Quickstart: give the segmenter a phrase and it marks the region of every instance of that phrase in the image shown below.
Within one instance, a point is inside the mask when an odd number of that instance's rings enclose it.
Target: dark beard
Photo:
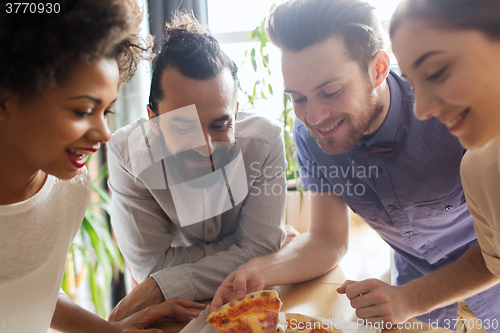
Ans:
[[[240,150],[235,141],[231,143],[217,143],[217,148],[210,157],[205,157],[193,149],[187,150],[168,157],[164,159],[164,163],[168,178],[169,187],[177,184],[189,182],[187,185],[196,188],[207,188],[212,186],[219,181],[217,177],[208,177],[200,178],[210,174],[224,167],[232,161],[239,154]],[[187,160],[199,161],[210,160],[212,165],[201,167],[187,167]]]
[[[384,107],[378,100],[374,94],[370,92],[368,103],[368,108],[370,109],[370,113],[365,117],[361,118],[358,125],[354,126],[348,128],[347,137],[343,142],[338,142],[337,139],[331,138],[324,138],[317,134],[315,128],[306,122],[303,123],[309,130],[312,136],[315,137],[316,141],[321,149],[328,154],[335,155],[344,153],[352,149],[355,145],[370,129],[372,125],[380,116],[383,113]],[[352,115],[349,115],[349,117],[343,120],[345,126],[352,124]]]

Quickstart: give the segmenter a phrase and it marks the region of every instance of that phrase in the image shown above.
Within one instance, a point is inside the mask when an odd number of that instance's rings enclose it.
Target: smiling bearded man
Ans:
[[[262,170],[284,170],[286,165],[281,127],[268,119],[237,110],[237,67],[220,48],[218,43],[192,15],[182,14],[167,26],[167,37],[154,63],[148,113],[149,119],[142,118],[116,132],[109,143],[110,187],[112,191],[112,223],[120,249],[130,266],[132,275],[140,284],[120,302],[110,315],[110,321],[117,321],[153,304],[178,297],[194,300],[210,299],[226,276],[240,265],[252,258],[279,249],[285,237],[283,226],[286,188],[283,172],[263,172]],[[282,191],[270,194],[264,190],[268,186],[279,187]]]

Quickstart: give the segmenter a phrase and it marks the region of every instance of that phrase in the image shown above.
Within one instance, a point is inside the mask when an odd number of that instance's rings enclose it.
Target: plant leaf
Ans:
[[[251,53],[251,61],[254,71],[257,72],[257,64],[255,58],[255,52],[256,54],[255,48],[252,48]]]

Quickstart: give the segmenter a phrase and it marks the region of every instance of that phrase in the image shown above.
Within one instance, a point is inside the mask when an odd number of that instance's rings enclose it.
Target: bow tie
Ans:
[[[354,146],[354,148],[345,153],[352,156],[363,155],[373,155],[378,156],[387,157],[393,160],[397,159],[397,153],[396,148],[388,144],[375,144],[368,147],[364,144],[361,146]]]

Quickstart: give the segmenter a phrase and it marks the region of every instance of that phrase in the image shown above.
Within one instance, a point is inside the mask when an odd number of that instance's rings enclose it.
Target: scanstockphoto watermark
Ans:
[[[345,330],[357,330],[362,328],[375,329],[375,330],[396,328],[400,329],[417,330],[423,330],[423,322],[408,322],[392,324],[391,322],[384,322],[384,321],[372,323],[366,322],[362,319],[358,319],[356,322],[352,322],[329,320],[325,320],[310,322],[303,322],[296,319],[291,319],[288,324],[290,329],[303,330],[325,329],[326,330],[330,329]]]
[[[302,166],[299,167],[299,172],[301,176],[301,180],[303,184],[307,183],[307,189],[314,193],[320,193],[333,192],[340,196],[363,196],[366,191],[365,184],[358,182],[362,179],[378,178],[379,167],[375,166],[359,166],[352,165],[348,166],[317,166],[312,169]],[[262,167],[259,162],[254,162],[250,164],[250,169],[254,180],[250,194],[256,196],[264,195],[267,196],[278,196],[283,194],[287,189],[282,183],[278,183],[271,181],[284,176],[286,170],[281,166],[269,166]],[[308,181],[307,178],[315,179],[311,182]]]

